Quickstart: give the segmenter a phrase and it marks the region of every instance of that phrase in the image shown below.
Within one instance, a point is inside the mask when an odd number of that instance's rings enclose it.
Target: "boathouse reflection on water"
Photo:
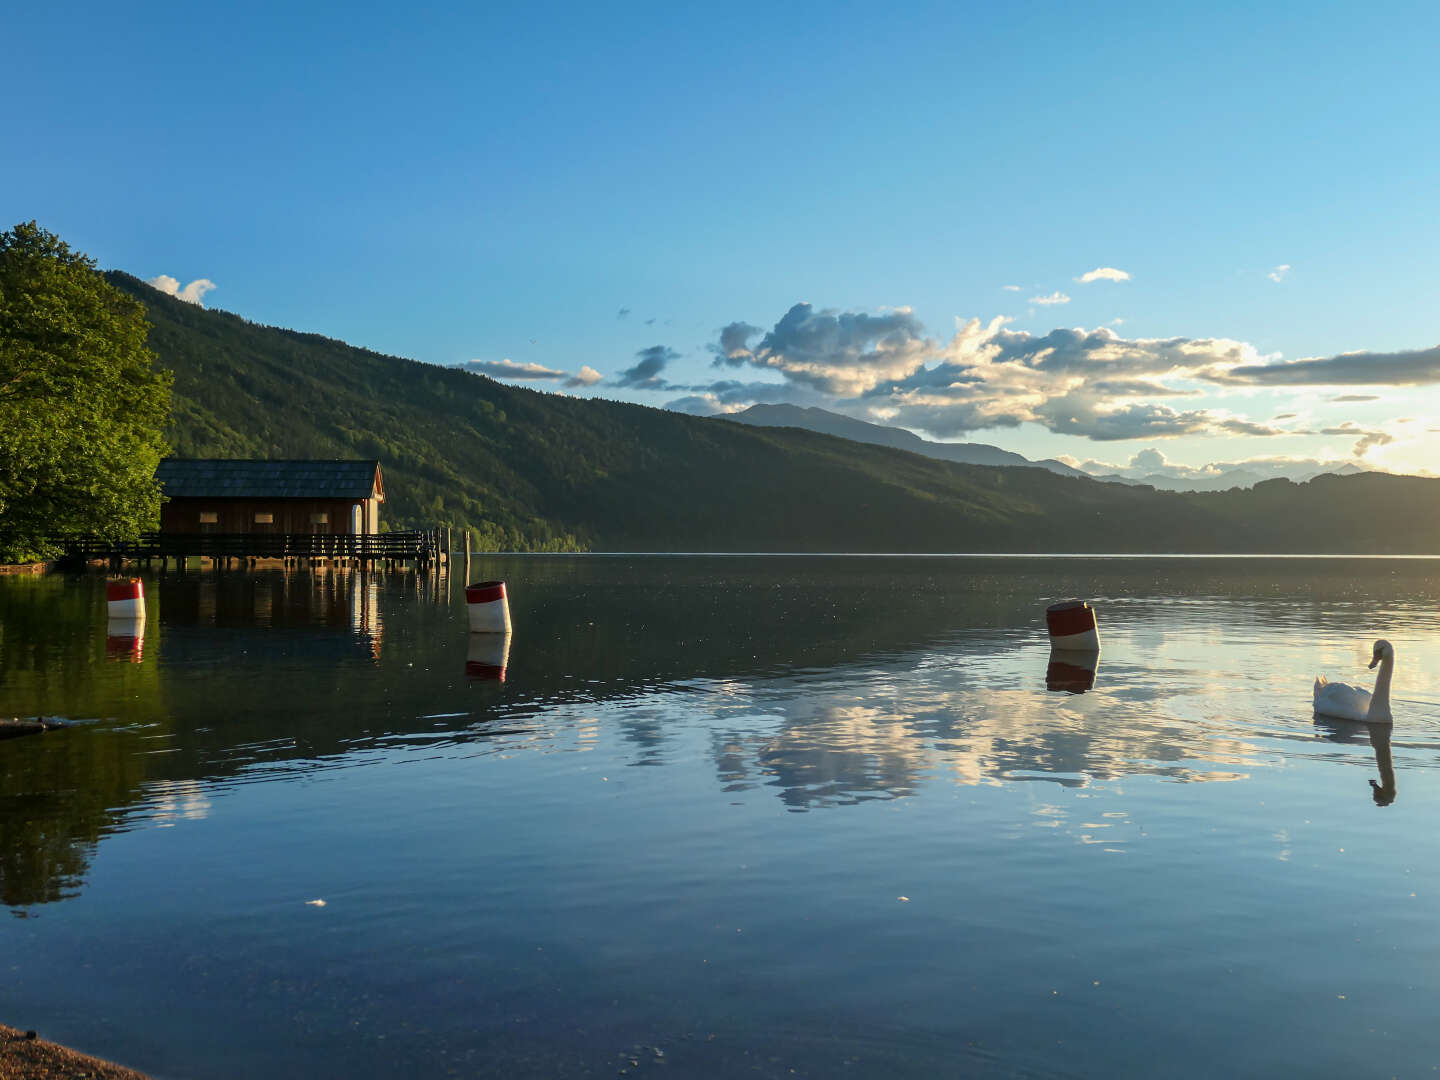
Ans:
[[[150,579],[151,617],[142,622],[106,618],[103,579],[95,575],[18,580],[0,590],[0,688],[8,712],[62,718],[71,729],[19,741],[0,755],[0,903],[18,910],[76,895],[101,836],[128,828],[136,812],[153,821],[192,819],[209,804],[204,785],[245,765],[233,739],[247,729],[265,742],[287,741],[294,749],[295,714],[282,706],[242,727],[235,723],[267,678],[268,659],[315,673],[379,661],[383,639],[382,588],[417,596],[422,586],[413,572],[395,571],[382,576],[321,568],[307,573],[175,574]],[[288,680],[294,707],[308,707],[302,680]],[[174,678],[176,668],[206,671],[199,681]]]

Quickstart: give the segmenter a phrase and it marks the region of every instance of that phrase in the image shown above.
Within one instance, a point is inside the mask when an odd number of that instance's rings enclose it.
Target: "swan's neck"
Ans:
[[[1373,721],[1389,721],[1392,717],[1390,705],[1390,691],[1393,668],[1393,656],[1388,656],[1382,659],[1372,695],[1366,719]]]

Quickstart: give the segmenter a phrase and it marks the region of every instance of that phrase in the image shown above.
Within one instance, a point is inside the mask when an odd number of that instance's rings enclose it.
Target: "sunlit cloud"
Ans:
[[[604,377],[592,368],[584,365],[576,375],[563,370],[549,368],[535,362],[516,362],[508,358],[491,361],[472,360],[460,365],[465,370],[497,379],[512,381],[542,381],[561,382],[568,388],[589,386],[599,381]]]
[[[1019,292],[1023,290],[1021,285],[1008,284],[1001,287],[1004,291],[1013,292]]]
[[[1043,296],[1037,296],[1031,297],[1029,302],[1035,304],[1045,306],[1061,305],[1069,303],[1071,298],[1058,290],[1050,294]]]
[[[1098,281],[1121,282],[1131,280],[1131,276],[1128,272],[1112,267],[1099,267],[1083,274],[1074,280],[1086,284]]]
[[[195,279],[182,287],[178,279],[162,274],[146,281],[149,285],[166,294],[188,303],[203,307],[203,297],[218,286],[208,278]]]
[[[795,304],[768,333],[741,321],[722,328],[714,366],[751,366],[781,372],[788,379],[827,393],[849,398],[868,391],[883,380],[903,378],[921,367],[936,345],[923,335],[923,327],[907,307],[875,314],[818,310],[804,302]],[[759,335],[761,339],[752,346],[750,341]]]
[[[1216,402],[1216,398],[1252,399],[1275,385],[1379,380],[1440,381],[1440,349],[1387,355],[1354,354],[1331,359],[1287,363],[1242,341],[1224,338],[1126,338],[1111,327],[1055,329],[1041,335],[1010,328],[1008,318],[956,320],[955,334],[946,342],[931,335],[908,308],[869,313],[822,310],[797,303],[769,331],[744,320],[723,326],[710,348],[714,366],[761,371],[771,381],[728,381],[673,389],[688,393],[672,407],[711,413],[768,401],[810,404],[944,439],[1028,424],[1098,442],[1189,437],[1301,438],[1340,434],[1353,438],[1356,458],[1392,442],[1381,430],[1353,425],[1332,432],[1293,408],[1268,416],[1275,407],[1266,396],[1266,415],[1258,418]]]
[[[1274,267],[1267,275],[1270,280],[1277,283],[1282,282],[1286,277],[1292,268],[1290,264],[1282,264]]]

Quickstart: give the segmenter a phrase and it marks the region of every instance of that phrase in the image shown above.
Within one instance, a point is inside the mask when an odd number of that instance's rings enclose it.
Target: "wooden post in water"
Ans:
[[[463,534],[462,538],[464,546],[464,568],[465,584],[469,585],[470,575],[470,565],[471,557],[470,550],[471,546],[470,539],[470,534],[467,529]]]

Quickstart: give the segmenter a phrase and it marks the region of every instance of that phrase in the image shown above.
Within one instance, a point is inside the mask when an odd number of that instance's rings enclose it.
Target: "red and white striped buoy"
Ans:
[[[1050,605],[1045,612],[1051,648],[1076,651],[1098,651],[1100,647],[1094,610],[1085,601],[1073,600]]]
[[[470,633],[510,633],[511,625],[505,581],[490,581],[467,586],[465,590]]]
[[[106,592],[108,615],[110,619],[132,621],[145,619],[144,593],[142,581],[138,578],[132,578],[125,581],[112,581],[107,583]]]
[[[470,679],[505,682],[511,638],[510,634],[483,633],[469,637],[465,673]]]

